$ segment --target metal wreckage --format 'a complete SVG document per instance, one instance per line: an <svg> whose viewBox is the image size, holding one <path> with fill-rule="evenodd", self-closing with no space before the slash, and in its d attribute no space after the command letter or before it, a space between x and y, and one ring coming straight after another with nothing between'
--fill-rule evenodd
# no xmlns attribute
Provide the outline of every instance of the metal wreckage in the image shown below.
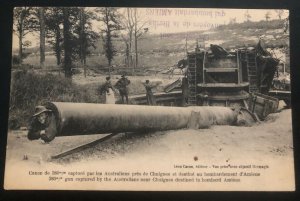
<svg viewBox="0 0 300 201"><path fill-rule="evenodd" d="M157 102L157 106L146 106L146 99L145 95L130 96L131 105L121 105L117 104L113 105L83 103L49 102L44 106L52 112L54 122L46 130L47 137L45 141L51 141L58 136L64 136L98 134L103 134L112 133L111 137L117 133L172 130L186 128L206 128L212 125L226 125L249 126L264 119L269 114L277 111L279 100L269 95L269 91L271 87L273 78L280 60L275 58L264 48L263 48L260 41L255 47L250 47L240 48L230 52L219 46L215 45L211 45L209 50L201 49L197 47L194 52L187 52L187 70L184 76L172 83L166 86L164 92L156 93L155 96ZM101 139L101 141L108 139L110 136ZM70 152L68 152L54 157L59 157Z"/></svg>

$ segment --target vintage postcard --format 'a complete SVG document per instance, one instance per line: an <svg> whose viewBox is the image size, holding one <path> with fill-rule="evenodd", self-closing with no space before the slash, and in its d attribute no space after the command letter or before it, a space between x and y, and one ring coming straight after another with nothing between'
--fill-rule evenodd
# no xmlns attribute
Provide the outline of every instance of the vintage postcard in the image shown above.
<svg viewBox="0 0 300 201"><path fill-rule="evenodd" d="M291 105L289 38L289 10L190 8L140 8L118 7L14 7L10 104L4 189L39 190L43 189L76 190L165 191L295 191Z"/></svg>

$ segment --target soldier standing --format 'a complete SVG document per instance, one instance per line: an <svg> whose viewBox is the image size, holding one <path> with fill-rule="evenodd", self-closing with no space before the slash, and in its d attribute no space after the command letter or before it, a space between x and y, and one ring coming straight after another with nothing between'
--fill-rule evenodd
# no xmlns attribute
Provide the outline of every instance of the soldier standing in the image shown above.
<svg viewBox="0 0 300 201"><path fill-rule="evenodd" d="M114 93L115 91L114 87L113 87L111 82L110 77L106 77L106 82L102 85L100 90L100 94L104 94L102 93L105 92L105 103L108 104L115 104L115 97Z"/></svg>
<svg viewBox="0 0 300 201"><path fill-rule="evenodd" d="M146 80L146 82L144 84L146 91L146 96L148 105L156 105L156 102L152 91L152 87L153 88L156 86L152 86L149 81L150 80Z"/></svg>
<svg viewBox="0 0 300 201"><path fill-rule="evenodd" d="M126 104L128 104L128 87L126 87L130 84L130 80L125 77L125 75L123 75L122 74L121 79L119 79L115 86L119 91L122 101L123 104L125 104L125 102L124 97L126 100Z"/></svg>

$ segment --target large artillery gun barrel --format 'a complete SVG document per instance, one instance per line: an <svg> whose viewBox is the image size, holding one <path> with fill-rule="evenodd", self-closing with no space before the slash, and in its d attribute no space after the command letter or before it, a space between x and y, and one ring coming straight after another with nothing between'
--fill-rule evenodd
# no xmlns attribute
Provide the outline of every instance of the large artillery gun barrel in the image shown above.
<svg viewBox="0 0 300 201"><path fill-rule="evenodd" d="M57 136L68 136L79 135L100 134L126 132L136 132L155 131L172 130L186 128L191 122L196 120L199 127L207 127L212 124L217 125L233 125L237 123L239 113L231 108L225 107L196 106L194 107L176 107L154 106L132 105L99 104L83 103L53 102L49 102L45 106L52 111L54 116L53 121L55 121L56 128L55 130L51 129L50 133L46 133L50 141Z"/></svg>

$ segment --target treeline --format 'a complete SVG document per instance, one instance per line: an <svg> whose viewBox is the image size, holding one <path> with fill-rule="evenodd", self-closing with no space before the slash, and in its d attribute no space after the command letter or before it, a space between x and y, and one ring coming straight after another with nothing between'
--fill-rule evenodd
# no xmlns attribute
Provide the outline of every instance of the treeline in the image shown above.
<svg viewBox="0 0 300 201"><path fill-rule="evenodd" d="M240 23L230 23L226 25L221 25L216 28L217 30L230 29L232 30L237 29L262 29L266 30L273 29L283 29L283 30L287 29L288 24L287 23L287 19L276 19L278 20L264 21L264 20L257 22L248 21Z"/></svg>
<svg viewBox="0 0 300 201"><path fill-rule="evenodd" d="M126 47L126 55L125 60L126 65L134 68L138 66L138 42L142 35L149 30L144 27L145 23L136 8L130 8L122 9L106 7L104 8L65 7L18 7L14 9L14 32L18 37L19 48L17 62L22 65L22 60L27 56L22 50L31 45L31 41L23 41L28 33L39 33L40 55L40 64L43 68L45 60L45 51L46 43L51 47L56 57L56 62L58 66L62 66L66 77L71 79L73 61L80 61L84 68L84 73L86 76L86 60L88 55L91 54L91 48L96 48L96 42L101 38L103 42L103 48L108 62L109 68L117 51L113 44L113 40L119 39L123 41ZM93 26L93 21L98 21L100 25L97 31Z"/></svg>

